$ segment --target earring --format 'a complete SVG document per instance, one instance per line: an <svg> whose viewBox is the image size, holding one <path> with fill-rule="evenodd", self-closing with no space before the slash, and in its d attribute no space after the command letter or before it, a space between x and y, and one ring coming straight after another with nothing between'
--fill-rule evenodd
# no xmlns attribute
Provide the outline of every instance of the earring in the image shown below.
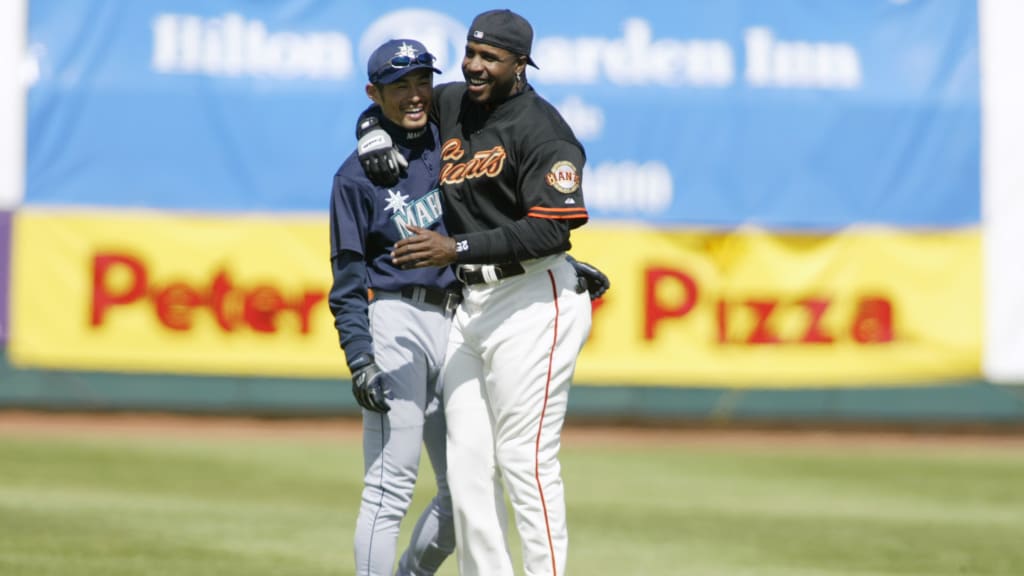
<svg viewBox="0 0 1024 576"><path fill-rule="evenodd" d="M519 72L516 72L515 76L516 78L516 82L517 84L521 83L521 76Z"/></svg>

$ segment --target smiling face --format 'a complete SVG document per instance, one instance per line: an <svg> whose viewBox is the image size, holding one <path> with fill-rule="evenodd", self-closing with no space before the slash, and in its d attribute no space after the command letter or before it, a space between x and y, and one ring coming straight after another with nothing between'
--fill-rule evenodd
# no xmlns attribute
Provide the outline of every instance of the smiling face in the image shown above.
<svg viewBox="0 0 1024 576"><path fill-rule="evenodd" d="M522 73L525 67L525 58L512 53L507 50L486 44L471 41L466 44L462 67L469 97L479 103L498 103L512 95L516 88L516 73Z"/></svg>
<svg viewBox="0 0 1024 576"><path fill-rule="evenodd" d="M366 94L381 107L383 115L390 121L403 128L411 131L421 129L427 124L433 91L433 72L429 69L417 69L406 74L393 83L382 85L366 84Z"/></svg>

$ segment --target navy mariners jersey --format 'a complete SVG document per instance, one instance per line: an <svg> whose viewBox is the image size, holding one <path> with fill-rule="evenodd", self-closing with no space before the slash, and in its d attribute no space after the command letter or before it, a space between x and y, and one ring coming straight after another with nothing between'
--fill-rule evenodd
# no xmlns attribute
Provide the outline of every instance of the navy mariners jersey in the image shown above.
<svg viewBox="0 0 1024 576"><path fill-rule="evenodd" d="M527 85L524 91L488 110L468 99L464 82L435 86L433 115L438 120L441 143L441 171L439 180L444 192L446 224L453 235L480 232L502 227L514 230L513 223L528 218L563 221L570 229L583 225L588 219L581 187L581 178L585 160L584 149L556 109ZM522 234L518 242L530 243L530 234ZM559 250L568 250L568 232Z"/></svg>
<svg viewBox="0 0 1024 576"><path fill-rule="evenodd" d="M366 264L368 288L394 292L407 285L416 285L445 288L456 281L450 267L437 268L432 267L403 270L392 265L390 251L397 240L413 235L405 226L409 224L447 234L442 218L442 204L437 183L440 163L436 128L429 123L423 134L411 141L396 136L397 130L388 131L409 163L407 174L394 187L378 187L367 179L355 152L349 156L335 174L331 202L331 256L333 260L343 249L363 255Z"/></svg>

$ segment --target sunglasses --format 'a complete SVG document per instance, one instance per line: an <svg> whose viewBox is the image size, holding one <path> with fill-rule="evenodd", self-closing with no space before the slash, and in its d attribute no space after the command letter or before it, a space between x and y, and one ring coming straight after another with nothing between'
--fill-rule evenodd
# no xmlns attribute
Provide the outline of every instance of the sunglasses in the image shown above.
<svg viewBox="0 0 1024 576"><path fill-rule="evenodd" d="M436 58L429 53L423 52L414 57L404 55L392 57L389 62L392 68L405 68L415 64L418 65L432 65Z"/></svg>

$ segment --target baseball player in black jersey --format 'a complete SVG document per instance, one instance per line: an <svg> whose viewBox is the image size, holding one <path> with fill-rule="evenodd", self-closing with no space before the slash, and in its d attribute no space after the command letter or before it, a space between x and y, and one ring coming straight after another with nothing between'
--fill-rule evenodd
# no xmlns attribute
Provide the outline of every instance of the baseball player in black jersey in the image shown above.
<svg viewBox="0 0 1024 576"><path fill-rule="evenodd" d="M449 236L419 227L409 227L416 234L395 244L392 261L405 269L453 266L465 288L451 328L442 381L447 426L448 477L453 499L460 575L467 576L512 576L513 569L507 543L503 488L508 490L522 544L525 575L564 575L568 545L564 495L559 459L560 439L576 359L591 327L591 303L566 252L570 247L570 231L588 222L581 185L585 151L556 109L538 95L526 81L526 65L535 65L530 57L533 29L524 18L508 10L492 10L476 16L469 30L462 67L466 82L436 86L432 115L439 125L441 144L440 182ZM360 158L370 177L387 179L401 168L389 147L375 146L373 129L361 137ZM591 268L596 296L608 287L607 278Z"/></svg>
<svg viewBox="0 0 1024 576"><path fill-rule="evenodd" d="M412 500L422 445L426 447L436 475L438 493L418 520L409 545L399 564L397 574L405 576L433 575L455 546L451 502L446 481L445 422L437 384L444 357L451 318L459 293L451 288L457 282L450 268L402 269L392 263L390 252L394 243L409 235L408 224L445 233L437 180L440 169L440 151L436 128L427 121L432 95L434 59L418 41L392 40L379 47L369 58L367 93L382 109L381 136L395 146L406 166L405 175L390 187L377 187L367 179L354 152L334 175L330 227L333 282L329 303L352 376L353 393L363 409L364 485L355 536L355 575L391 576L394 567L400 524Z"/></svg>

